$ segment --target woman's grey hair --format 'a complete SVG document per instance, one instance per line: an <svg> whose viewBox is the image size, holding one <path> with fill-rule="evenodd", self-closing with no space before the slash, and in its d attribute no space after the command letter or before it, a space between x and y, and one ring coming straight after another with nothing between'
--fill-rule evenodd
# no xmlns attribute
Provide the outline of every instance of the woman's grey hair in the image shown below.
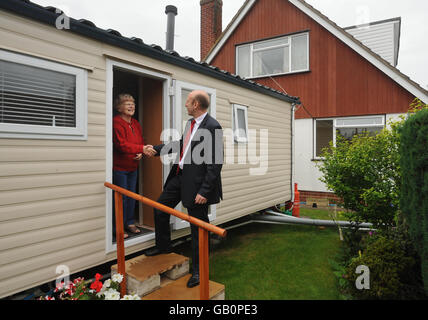
<svg viewBox="0 0 428 320"><path fill-rule="evenodd" d="M124 93L126 94L119 94L114 101L114 108L117 112L118 111L121 104L126 101L131 101L135 102L135 100L132 95L128 94Z"/></svg>

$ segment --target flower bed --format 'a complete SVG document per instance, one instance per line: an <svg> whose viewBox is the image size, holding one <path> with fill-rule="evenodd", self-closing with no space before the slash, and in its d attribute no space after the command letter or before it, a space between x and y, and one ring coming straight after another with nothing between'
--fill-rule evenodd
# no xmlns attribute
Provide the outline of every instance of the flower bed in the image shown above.
<svg viewBox="0 0 428 320"><path fill-rule="evenodd" d="M123 275L117 274L112 275L111 279L106 279L103 284L100 280L103 277L97 273L94 281L88 280L85 281L83 277L77 278L72 281L67 281L69 282L62 281L57 284L52 295L41 296L38 300L139 300L142 298L137 295L126 295L121 298L120 295L120 284L123 279Z"/></svg>

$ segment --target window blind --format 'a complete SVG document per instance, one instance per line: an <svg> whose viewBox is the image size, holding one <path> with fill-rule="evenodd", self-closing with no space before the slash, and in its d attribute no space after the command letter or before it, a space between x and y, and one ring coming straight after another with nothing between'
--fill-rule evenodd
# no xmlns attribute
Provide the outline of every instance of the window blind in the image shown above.
<svg viewBox="0 0 428 320"><path fill-rule="evenodd" d="M62 127L76 127L76 76L59 72L7 61L0 60L0 123L41 126Z"/></svg>

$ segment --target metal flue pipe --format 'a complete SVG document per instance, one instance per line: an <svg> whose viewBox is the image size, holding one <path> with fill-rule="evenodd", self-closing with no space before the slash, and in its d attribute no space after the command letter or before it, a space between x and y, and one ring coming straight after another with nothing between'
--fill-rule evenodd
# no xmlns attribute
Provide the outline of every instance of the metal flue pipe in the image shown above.
<svg viewBox="0 0 428 320"><path fill-rule="evenodd" d="M167 22L166 43L166 50L170 50L170 51L174 50L174 42L175 22L175 17L177 14L177 9L176 7L172 5L168 5L165 9L165 13L166 13L168 18Z"/></svg>
<svg viewBox="0 0 428 320"><path fill-rule="evenodd" d="M356 227L357 225L354 223L347 221L341 221L325 220L315 219L299 218L278 213L274 211L270 210L265 210L266 213L270 213L271 215L254 216L250 219L255 222L265 222L280 223L301 224L305 225L326 226L354 227ZM359 228L371 228L374 226L370 223L360 223L358 226Z"/></svg>

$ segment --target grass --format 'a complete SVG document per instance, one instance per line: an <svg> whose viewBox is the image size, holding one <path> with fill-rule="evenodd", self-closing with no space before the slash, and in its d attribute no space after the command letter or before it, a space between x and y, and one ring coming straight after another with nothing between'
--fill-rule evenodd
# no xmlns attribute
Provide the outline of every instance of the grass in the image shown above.
<svg viewBox="0 0 428 320"><path fill-rule="evenodd" d="M340 299L336 279L329 261L335 257L339 250L340 244L337 228L319 228L314 226L296 225L283 225L252 223L247 225L228 230L228 236L217 245L211 246L210 257L210 279L226 285L226 299L239 300L332 300ZM318 210L309 212L303 211L305 216L315 216L319 219L327 214ZM188 257L191 251L187 251Z"/></svg>
<svg viewBox="0 0 428 320"><path fill-rule="evenodd" d="M313 219L328 220L332 220L331 215L332 214L334 213L333 209L321 209L309 208L301 207L300 210L300 217L305 217Z"/></svg>

